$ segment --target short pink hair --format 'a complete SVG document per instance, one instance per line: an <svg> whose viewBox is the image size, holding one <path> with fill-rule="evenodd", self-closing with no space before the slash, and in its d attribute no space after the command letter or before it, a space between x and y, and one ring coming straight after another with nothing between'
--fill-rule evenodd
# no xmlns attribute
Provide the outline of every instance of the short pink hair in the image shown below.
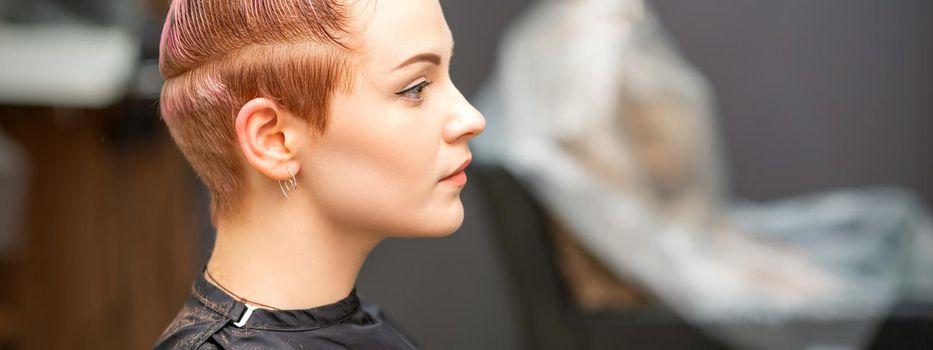
<svg viewBox="0 0 933 350"><path fill-rule="evenodd" d="M170 6L163 29L160 47L160 70L165 80L160 101L161 116L178 146L210 191L212 218L237 211L242 205L246 184L234 124L239 109L252 98L263 97L271 99L287 110L306 119L321 133L326 127L329 101L335 89L349 87L352 75L349 61L352 56L348 26L349 9L337 0L175 0Z"/></svg>

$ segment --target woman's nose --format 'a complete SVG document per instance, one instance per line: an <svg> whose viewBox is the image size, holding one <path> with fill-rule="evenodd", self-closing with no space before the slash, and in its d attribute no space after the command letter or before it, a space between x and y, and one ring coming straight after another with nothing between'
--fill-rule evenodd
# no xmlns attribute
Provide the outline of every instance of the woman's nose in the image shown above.
<svg viewBox="0 0 933 350"><path fill-rule="evenodd" d="M445 142L452 143L464 142L482 133L486 126L486 122L484 116L464 98L460 95L460 101L454 109L454 116L449 120L445 126Z"/></svg>

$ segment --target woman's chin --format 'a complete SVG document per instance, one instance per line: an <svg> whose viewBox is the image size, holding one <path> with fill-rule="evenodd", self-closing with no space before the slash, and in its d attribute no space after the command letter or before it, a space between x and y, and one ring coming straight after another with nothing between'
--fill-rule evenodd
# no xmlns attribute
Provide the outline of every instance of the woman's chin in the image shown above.
<svg viewBox="0 0 933 350"><path fill-rule="evenodd" d="M458 230L462 224L464 219L464 210L461 202L458 200L454 204L439 213L427 216L419 226L401 234L402 237L444 237L452 234Z"/></svg>

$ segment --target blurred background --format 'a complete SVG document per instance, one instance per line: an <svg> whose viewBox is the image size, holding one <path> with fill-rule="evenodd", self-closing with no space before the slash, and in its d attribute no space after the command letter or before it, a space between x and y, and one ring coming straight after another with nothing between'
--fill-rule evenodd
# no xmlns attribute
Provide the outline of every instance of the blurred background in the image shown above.
<svg viewBox="0 0 933 350"><path fill-rule="evenodd" d="M194 275L207 259L212 237L206 192L175 146L156 113L161 82L157 68L158 40L168 3L164 0L0 0L0 349L148 348L180 308ZM749 211L747 203L767 203L848 188L893 187L899 222L898 235L924 235L933 195L933 2L925 0L646 1L646 6L632 6L632 22L651 16L664 28L662 46L676 52L676 67L688 67L702 99L717 170L722 196L747 206L731 212L747 221L764 220L758 206ZM389 239L372 252L357 285L363 299L379 305L425 349L756 348L929 348L933 342L933 313L928 303L888 300L871 314L871 323L844 317L777 317L780 321L749 324L741 317L706 317L692 310L697 304L667 293L661 283L638 278L651 271L620 267L627 259L593 249L594 245L541 188L547 183L521 174L534 166L508 163L520 158L484 159L479 151L465 193L466 220L458 233L442 239ZM488 95L507 94L495 85L509 78L505 45L520 45L503 40L520 18L547 16L539 2L521 0L441 1L457 45L452 74L455 83L490 119L490 130L477 141L494 143L498 114ZM872 193L847 197L865 212L883 212L893 205ZM821 213L822 204L804 208L788 203L797 210ZM852 231L862 236L870 225L860 222ZM933 276L932 269L911 272ZM863 332L856 340L842 335ZM619 85L631 83L620 73ZM917 247L912 254L933 253ZM822 251L803 247L809 255ZM805 245L810 239L788 241Z"/></svg>

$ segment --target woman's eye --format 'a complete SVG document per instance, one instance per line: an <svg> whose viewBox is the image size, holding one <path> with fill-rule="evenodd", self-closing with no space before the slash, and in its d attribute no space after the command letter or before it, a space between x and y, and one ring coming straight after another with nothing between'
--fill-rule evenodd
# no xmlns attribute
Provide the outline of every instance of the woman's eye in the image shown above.
<svg viewBox="0 0 933 350"><path fill-rule="evenodd" d="M429 81L425 80L411 87L401 91L394 93L399 96L403 96L415 100L422 100L422 94L424 90L427 86L432 83Z"/></svg>

